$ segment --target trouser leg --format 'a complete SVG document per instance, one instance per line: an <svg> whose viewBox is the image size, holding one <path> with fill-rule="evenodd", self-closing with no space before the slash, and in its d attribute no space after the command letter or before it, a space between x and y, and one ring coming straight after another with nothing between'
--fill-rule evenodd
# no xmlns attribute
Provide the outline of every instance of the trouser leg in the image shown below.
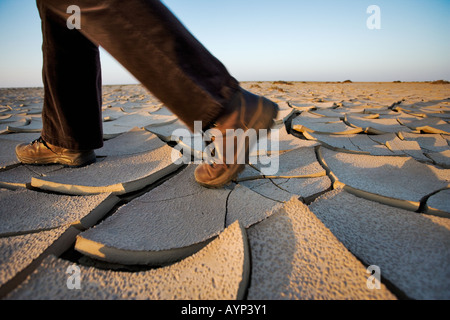
<svg viewBox="0 0 450 320"><path fill-rule="evenodd" d="M98 46L92 42L76 29L71 30L67 28L65 19L48 8L46 1L38 0L37 4L41 18L42 24L43 46L43 64L44 104L42 114L43 125L42 136L44 140L54 145L69 149L80 150L86 150L100 148L103 144L101 109L102 104L101 87L101 72Z"/></svg>
<svg viewBox="0 0 450 320"><path fill-rule="evenodd" d="M81 10L81 32L92 41L104 48L128 70L150 91L159 99L190 128L194 129L194 121L202 121L204 128L220 116L223 112L234 93L239 89L239 84L228 72L222 63L200 44L178 20L159 0L111 0L107 1L75 0L69 4L79 6ZM66 13L67 7L67 1L59 0L41 0L63 19L67 19L71 15Z"/></svg>

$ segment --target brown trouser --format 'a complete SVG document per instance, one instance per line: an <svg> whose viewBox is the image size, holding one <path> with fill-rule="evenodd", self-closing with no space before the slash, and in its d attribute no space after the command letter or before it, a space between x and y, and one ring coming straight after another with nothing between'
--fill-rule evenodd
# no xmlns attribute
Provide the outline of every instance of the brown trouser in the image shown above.
<svg viewBox="0 0 450 320"><path fill-rule="evenodd" d="M228 72L222 63L207 51L159 0L74 0L69 2L61 0L36 0L42 21L43 43L43 78L45 93L43 111L43 125L42 136L45 141L64 148L79 150L95 149L103 146L101 108L102 104L101 85L101 71L98 45L102 46L192 130L194 121L202 121L205 128L216 119L228 108L227 104L239 87L238 83ZM66 13L69 4L79 6L81 10L81 29L69 29L65 23L72 13Z"/></svg>

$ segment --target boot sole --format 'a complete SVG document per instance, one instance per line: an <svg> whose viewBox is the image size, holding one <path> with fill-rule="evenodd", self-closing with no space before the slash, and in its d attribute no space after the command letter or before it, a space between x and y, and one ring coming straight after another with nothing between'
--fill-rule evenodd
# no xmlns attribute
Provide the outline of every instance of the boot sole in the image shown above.
<svg viewBox="0 0 450 320"><path fill-rule="evenodd" d="M75 159L62 157L63 156L55 157L50 157L35 159L33 158L21 157L16 154L19 161L23 164L39 166L42 166L58 164L62 165L65 167L73 168L77 168L85 166L96 162L95 154L90 154L86 156Z"/></svg>

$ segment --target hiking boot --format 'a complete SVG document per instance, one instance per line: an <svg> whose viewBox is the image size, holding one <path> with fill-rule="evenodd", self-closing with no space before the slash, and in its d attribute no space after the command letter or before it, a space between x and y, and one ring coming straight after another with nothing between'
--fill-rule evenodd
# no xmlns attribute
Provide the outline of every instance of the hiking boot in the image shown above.
<svg viewBox="0 0 450 320"><path fill-rule="evenodd" d="M222 140L218 142L222 147L223 153L218 155L221 161L217 161L214 163L205 163L198 166L195 171L195 179L202 186L210 188L220 188L237 178L238 174L244 170L245 164L248 160L249 150L253 147L252 143L256 143L256 139L247 143L243 141L240 146L235 140L239 140L232 136L233 142L233 149L230 145L227 149L227 131L231 129L228 133L228 137L230 137L230 132L237 132L236 129L242 129L242 132L246 132L250 129L254 129L257 135L261 129L269 130L273 125L279 109L277 104L261 96L255 95L243 89L241 89L233 98L230 103L231 107L231 111L226 112L217 119L214 128L222 133ZM231 164L228 159L234 159Z"/></svg>
<svg viewBox="0 0 450 320"><path fill-rule="evenodd" d="M16 147L16 155L19 161L24 164L39 165L61 164L70 167L81 167L92 163L96 161L96 156L94 150L82 151L72 150L52 145L46 142L41 137L28 144L21 144Z"/></svg>

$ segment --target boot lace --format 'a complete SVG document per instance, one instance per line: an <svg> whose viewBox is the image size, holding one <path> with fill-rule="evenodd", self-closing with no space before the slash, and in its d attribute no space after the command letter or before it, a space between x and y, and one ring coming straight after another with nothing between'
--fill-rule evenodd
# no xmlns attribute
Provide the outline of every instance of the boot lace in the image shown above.
<svg viewBox="0 0 450 320"><path fill-rule="evenodd" d="M43 139L44 138L40 137L39 138L32 141L31 144L32 145L37 144L35 143L43 144L47 149L51 150L51 149Z"/></svg>

